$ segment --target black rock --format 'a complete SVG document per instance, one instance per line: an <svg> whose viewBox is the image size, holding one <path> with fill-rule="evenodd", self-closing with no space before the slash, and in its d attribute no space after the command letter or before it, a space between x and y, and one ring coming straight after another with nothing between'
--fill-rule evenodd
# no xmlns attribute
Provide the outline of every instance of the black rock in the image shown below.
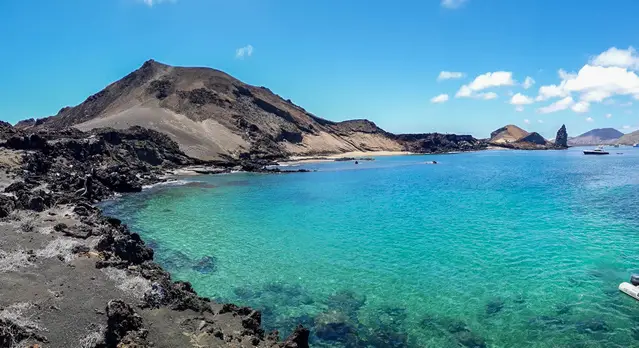
<svg viewBox="0 0 639 348"><path fill-rule="evenodd" d="M15 200L11 197L0 194L0 218L3 218L8 216L14 209L16 204L15 205Z"/></svg>
<svg viewBox="0 0 639 348"><path fill-rule="evenodd" d="M282 348L308 348L309 344L308 342L310 333L309 330L300 325L296 329L281 345Z"/></svg>
<svg viewBox="0 0 639 348"><path fill-rule="evenodd" d="M105 335L105 341L108 347L115 347L132 331L137 331L141 329L143 325L141 317L135 313L132 307L121 300L110 300L106 306L107 322L107 329Z"/></svg>
<svg viewBox="0 0 639 348"><path fill-rule="evenodd" d="M568 147L568 136L565 125L562 125L560 129L558 131L555 140L555 144L554 142L555 147L560 149L564 149Z"/></svg>

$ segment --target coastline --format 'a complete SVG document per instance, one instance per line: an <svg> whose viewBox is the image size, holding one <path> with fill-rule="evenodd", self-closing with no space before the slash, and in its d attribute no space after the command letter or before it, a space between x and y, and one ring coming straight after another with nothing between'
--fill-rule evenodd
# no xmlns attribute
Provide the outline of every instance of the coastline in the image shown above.
<svg viewBox="0 0 639 348"><path fill-rule="evenodd" d="M369 160L374 157L396 156L415 155L416 153L405 151L351 151L353 152L348 152L336 154L312 156L291 156L284 160L277 161L278 165L296 165L310 163L333 162L340 159L367 160Z"/></svg>
<svg viewBox="0 0 639 348"><path fill-rule="evenodd" d="M197 295L188 282L172 281L170 273L153 261L153 250L135 233L117 219L105 216L96 204L119 194L139 192L145 187L171 181L171 173L187 171L200 164L182 154L165 136L143 129L69 134L63 132L40 135L5 132L2 145L4 153L23 160L2 165L0 204L0 289L0 346L97 347L133 346L138 347L209 347L230 345L240 347L308 347L309 331L300 326L286 339L281 341L277 332L265 333L261 326L261 313L250 308L218 303ZM113 160L113 153L120 155L126 146L142 146L148 151L141 157L137 151L128 151L123 159ZM227 172L228 168L212 166L218 172Z"/></svg>

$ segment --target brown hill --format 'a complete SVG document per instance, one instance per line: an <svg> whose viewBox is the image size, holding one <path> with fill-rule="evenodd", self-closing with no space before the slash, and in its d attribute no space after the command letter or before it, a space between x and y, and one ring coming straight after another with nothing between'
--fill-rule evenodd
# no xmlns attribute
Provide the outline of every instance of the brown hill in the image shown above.
<svg viewBox="0 0 639 348"><path fill-rule="evenodd" d="M354 120L342 122L333 122L314 116L302 108L262 87L248 85L223 72L209 68L172 67L149 59L142 67L90 97L76 107L65 107L55 116L35 121L31 120L20 122L18 128L34 127L59 129L72 126L82 130L106 127L121 129L136 125L156 130L168 134L187 155L202 159L217 159L227 157L277 158L293 155L310 155L356 151L402 151L405 146L393 136L366 120Z"/></svg>
<svg viewBox="0 0 639 348"><path fill-rule="evenodd" d="M619 144L626 145L631 145L638 144L639 142L639 131L637 131L630 133L626 134L619 138L620 139L616 142Z"/></svg>
<svg viewBox="0 0 639 348"><path fill-rule="evenodd" d="M537 132L534 132L530 133L524 137L516 141L519 143L529 143L539 145L547 145L548 141L542 136L538 133Z"/></svg>
<svg viewBox="0 0 639 348"><path fill-rule="evenodd" d="M529 133L521 128L511 124L500 128L492 132L490 138L489 143L497 145L512 143L516 142L525 137L529 135Z"/></svg>

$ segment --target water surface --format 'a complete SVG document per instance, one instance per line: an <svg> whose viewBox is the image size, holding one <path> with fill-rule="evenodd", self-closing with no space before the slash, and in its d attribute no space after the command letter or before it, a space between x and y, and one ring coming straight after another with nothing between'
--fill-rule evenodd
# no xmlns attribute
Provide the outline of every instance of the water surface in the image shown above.
<svg viewBox="0 0 639 348"><path fill-rule="evenodd" d="M639 149L619 148L609 156L583 156L578 148L565 151L489 151L451 155L382 157L371 162L306 164L319 172L281 175L241 174L196 177L193 185L158 188L106 204L106 211L123 219L156 249L156 258L179 279L190 281L201 295L262 309L264 326L287 334L300 321L313 330L312 344L317 347L622 347L639 346L639 302L617 291L617 285L639 269L639 213ZM434 159L439 165L423 164Z"/></svg>

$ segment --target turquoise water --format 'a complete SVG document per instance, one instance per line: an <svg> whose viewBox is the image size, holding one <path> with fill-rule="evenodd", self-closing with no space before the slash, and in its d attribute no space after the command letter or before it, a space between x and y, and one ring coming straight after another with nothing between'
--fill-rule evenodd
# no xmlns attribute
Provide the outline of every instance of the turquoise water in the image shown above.
<svg viewBox="0 0 639 348"><path fill-rule="evenodd" d="M201 295L262 309L264 326L286 334L300 321L313 330L312 346L321 347L639 347L639 302L617 291L618 284L639 268L639 149L621 148L622 155L584 157L578 148L565 151L489 151L451 155L385 157L372 162L308 164L317 173L268 175L262 174L235 174L190 178L199 181L183 186L156 188L106 204L106 211L123 219L155 249L157 259L179 279L188 280ZM439 161L439 165L425 165L429 160Z"/></svg>

